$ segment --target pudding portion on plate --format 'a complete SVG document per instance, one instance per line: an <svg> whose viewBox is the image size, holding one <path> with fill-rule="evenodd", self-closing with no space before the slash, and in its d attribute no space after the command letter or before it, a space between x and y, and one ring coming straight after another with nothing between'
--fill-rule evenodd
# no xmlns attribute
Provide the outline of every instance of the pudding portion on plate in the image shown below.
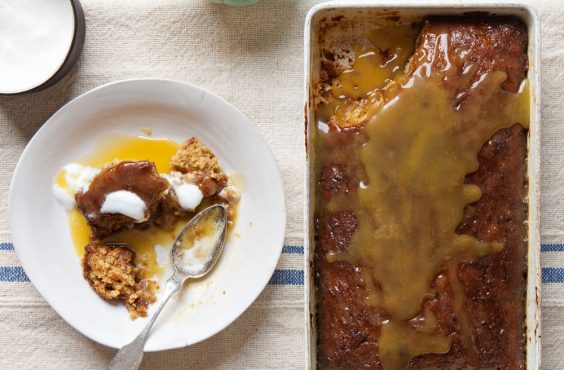
<svg viewBox="0 0 564 370"><path fill-rule="evenodd" d="M234 224L239 196L239 192L221 167L215 154L194 137L179 145L167 139L158 139L113 135L114 137L101 142L94 155L63 167L55 178L54 193L61 204L68 210L70 229L77 252L83 259L83 269L84 277L100 297L109 300L123 300L132 319L147 316L147 306L156 301L155 293L159 285L158 280L162 276L168 248L183 225L198 211L212 204L223 204L228 210L228 218L230 226Z"/></svg>
<svg viewBox="0 0 564 370"><path fill-rule="evenodd" d="M170 191L170 186L167 180L160 176L154 163L149 161L122 161L108 166L101 171L87 188L78 192L75 197L79 209L86 219L96 237L102 237L131 226L136 223L143 223L149 220L166 197L174 196Z"/></svg>
<svg viewBox="0 0 564 370"><path fill-rule="evenodd" d="M123 301L133 319L139 316L146 316L148 305L156 301L155 292L158 288L158 283L150 279L140 279L137 268L134 263L135 253L125 245L103 243L94 241L86 246L83 264L83 273L85 278L98 295L107 300L119 299Z"/></svg>

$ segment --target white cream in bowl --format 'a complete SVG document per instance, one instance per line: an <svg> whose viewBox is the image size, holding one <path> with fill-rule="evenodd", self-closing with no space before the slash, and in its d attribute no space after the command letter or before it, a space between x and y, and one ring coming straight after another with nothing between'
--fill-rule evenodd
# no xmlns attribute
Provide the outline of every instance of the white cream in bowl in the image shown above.
<svg viewBox="0 0 564 370"><path fill-rule="evenodd" d="M70 0L1 0L0 5L0 94L11 94L27 91L37 87L48 81L63 65L71 49L75 30L75 18L73 6Z"/></svg>

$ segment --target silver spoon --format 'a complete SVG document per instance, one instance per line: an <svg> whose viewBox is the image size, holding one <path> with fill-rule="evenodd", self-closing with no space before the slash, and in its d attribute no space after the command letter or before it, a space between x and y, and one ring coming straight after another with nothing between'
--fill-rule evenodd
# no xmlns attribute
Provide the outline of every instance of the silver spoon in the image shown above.
<svg viewBox="0 0 564 370"><path fill-rule="evenodd" d="M159 314L172 295L180 290L185 280L189 278L199 278L207 274L216 263L222 251L226 236L227 222L226 209L220 205L214 205L203 210L192 218L179 234L172 246L170 256L174 271L173 275L167 280L162 298L158 303L154 311L150 316L145 327L133 341L120 349L115 356L109 366L109 370L137 370L143 358L144 345L151 329ZM207 227L204 237L194 239L194 231L196 226L203 228ZM199 243L194 243L196 239Z"/></svg>

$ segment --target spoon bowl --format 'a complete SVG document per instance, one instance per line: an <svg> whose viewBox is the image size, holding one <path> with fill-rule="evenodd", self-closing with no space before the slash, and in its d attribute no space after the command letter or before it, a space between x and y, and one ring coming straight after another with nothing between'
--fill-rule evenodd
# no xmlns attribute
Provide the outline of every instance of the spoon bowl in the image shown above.
<svg viewBox="0 0 564 370"><path fill-rule="evenodd" d="M215 205L207 208L193 217L179 234L171 249L170 255L171 261L176 271L183 274L187 277L194 278L198 278L203 276L211 270L217 261L222 251L226 236L226 231L227 213L225 207L219 205Z"/></svg>

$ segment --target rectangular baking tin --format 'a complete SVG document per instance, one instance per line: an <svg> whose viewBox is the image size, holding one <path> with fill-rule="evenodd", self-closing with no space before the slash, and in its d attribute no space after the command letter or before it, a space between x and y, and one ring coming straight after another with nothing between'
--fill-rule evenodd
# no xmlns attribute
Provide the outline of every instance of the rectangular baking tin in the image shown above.
<svg viewBox="0 0 564 370"><path fill-rule="evenodd" d="M534 9L528 6L519 4L501 4L470 1L450 5L437 1L430 1L425 4L398 0L388 4L360 0L323 3L312 8L305 19L305 127L307 159L305 187L305 238L304 242L305 262L305 292L307 369L317 368L316 355L317 351L315 286L313 266L314 248L314 200L315 174L314 167L315 157L316 121L313 97L314 92L313 88L318 80L320 67L319 56L318 34L322 20L338 16L367 18L374 19L375 26L393 24L394 20L401 19L418 20L431 15L461 15L476 12L486 15L512 15L522 20L528 28L529 43L528 44L529 77L531 93L531 117L528 144L529 213L528 224L528 269L526 307L527 340L526 353L527 369L532 370L540 369L540 228L539 220L540 212L540 123L540 86L539 82L540 60L540 31L538 15Z"/></svg>

